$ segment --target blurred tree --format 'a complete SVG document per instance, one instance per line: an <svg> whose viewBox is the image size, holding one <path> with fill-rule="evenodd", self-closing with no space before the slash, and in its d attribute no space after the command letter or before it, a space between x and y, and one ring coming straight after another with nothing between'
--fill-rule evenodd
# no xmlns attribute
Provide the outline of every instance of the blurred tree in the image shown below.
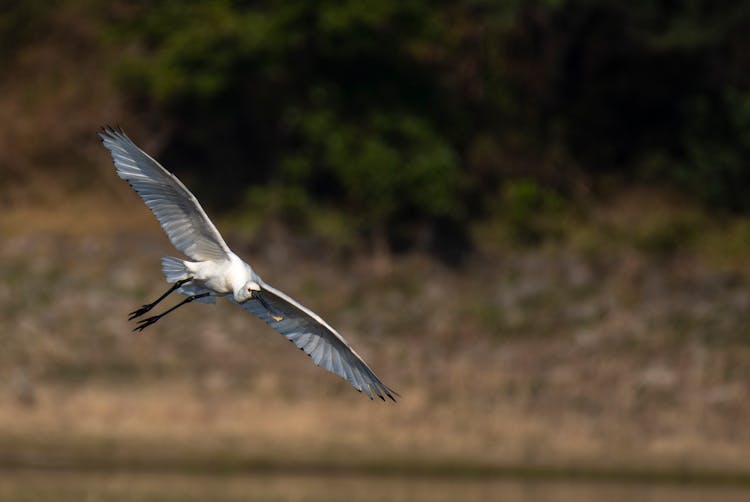
<svg viewBox="0 0 750 502"><path fill-rule="evenodd" d="M31 0L20 2L9 0L0 0L0 38L0 69L4 69L13 58L16 51L31 39L45 31L46 24L49 20L50 0Z"/></svg>
<svg viewBox="0 0 750 502"><path fill-rule="evenodd" d="M747 210L750 206L750 152L745 141L749 124L744 120L742 103L750 88L750 61L746 56L750 43L750 4L741 1L713 2L708 1L624 3L606 0L569 0L547 4L549 8L530 5L518 19L508 45L511 76L536 128L531 135L563 150L564 156L593 177L615 174L627 181L667 182L678 185L713 206Z"/></svg>
<svg viewBox="0 0 750 502"><path fill-rule="evenodd" d="M347 212L360 229L380 240L390 227L404 220L436 221L461 218L462 179L457 151L441 127L451 112L439 103L450 103L434 68L414 55L411 46L430 29L428 4L421 2L304 2L218 2L166 2L154 7L144 3L116 21L116 33L139 41L139 54L119 69L118 78L126 90L147 107L157 107L180 124L164 157L188 154L179 164L205 162L208 151L213 165L222 165L222 185L225 170L238 186L270 182L295 191L301 186L319 202L336 204Z"/></svg>
<svg viewBox="0 0 750 502"><path fill-rule="evenodd" d="M173 126L173 135L161 156L171 166L186 166L186 176L203 176L204 195L216 205L234 205L240 201L225 198L227 179L237 187L272 186L284 203L269 205L296 218L317 207L336 208L360 233L377 239L420 241L415 225L429 227L434 238L458 239L467 219L491 211L502 185L528 179L545 192L574 196L581 180L595 189L599 179L673 184L714 207L750 210L750 3L738 1L712 2L705 0L624 3L611 0L463 1L385 0L373 3L355 0L228 1L123 2L110 7L110 30L118 44L128 40L132 57L117 69L117 79L138 108L166 117ZM250 204L269 204L248 188ZM216 177L200 170L209 162Z"/></svg>

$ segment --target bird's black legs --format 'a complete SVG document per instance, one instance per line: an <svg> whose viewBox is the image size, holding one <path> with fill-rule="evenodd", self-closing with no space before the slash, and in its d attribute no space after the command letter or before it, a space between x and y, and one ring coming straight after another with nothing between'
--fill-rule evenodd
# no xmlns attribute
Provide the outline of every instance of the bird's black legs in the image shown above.
<svg viewBox="0 0 750 502"><path fill-rule="evenodd" d="M143 331L147 327L153 324L166 315L175 310L181 306L191 302L197 299L205 297L210 295L210 292L203 293L192 295L188 297L184 300L178 304L172 307L161 314L143 319L139 320L137 326L132 331Z"/></svg>
<svg viewBox="0 0 750 502"><path fill-rule="evenodd" d="M192 280L192 277L186 279L175 282L165 293L156 300L151 303L143 305L143 306L129 314L128 320L132 320L137 318L141 316L149 311L173 292L179 288L183 285Z"/></svg>

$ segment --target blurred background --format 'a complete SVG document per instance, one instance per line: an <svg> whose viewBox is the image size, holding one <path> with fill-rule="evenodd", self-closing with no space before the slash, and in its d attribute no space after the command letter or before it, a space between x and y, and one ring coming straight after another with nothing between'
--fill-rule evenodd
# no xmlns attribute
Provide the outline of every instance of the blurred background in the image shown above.
<svg viewBox="0 0 750 502"><path fill-rule="evenodd" d="M463 1L162 1L31 0L0 5L0 498L36 500L164 499L421 500L487 499L525 500L747 500L750 474L750 2L705 0L630 2L607 0ZM316 310L346 337L386 383L402 394L398 405L372 402L320 368L260 321L226 302L187 307L140 335L132 335L127 313L164 292L159 257L176 254L147 208L115 174L110 157L94 134L105 124L118 125L193 190L232 247L269 282Z"/></svg>

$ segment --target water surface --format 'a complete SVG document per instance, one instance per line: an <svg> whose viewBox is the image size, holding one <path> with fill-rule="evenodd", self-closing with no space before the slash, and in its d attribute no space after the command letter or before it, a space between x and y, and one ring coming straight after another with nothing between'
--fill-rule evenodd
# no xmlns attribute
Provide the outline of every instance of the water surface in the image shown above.
<svg viewBox="0 0 750 502"><path fill-rule="evenodd" d="M469 501L502 500L506 502L558 501L565 502L582 502L606 500L610 502L695 502L709 500L721 500L725 502L744 502L750 499L750 488L745 487L569 481L509 480L452 480L421 478L307 475L229 475L213 476L178 474L130 473L82 473L38 471L7 471L0 474L0 500L17 501L206 501L237 501L244 500L289 501Z"/></svg>

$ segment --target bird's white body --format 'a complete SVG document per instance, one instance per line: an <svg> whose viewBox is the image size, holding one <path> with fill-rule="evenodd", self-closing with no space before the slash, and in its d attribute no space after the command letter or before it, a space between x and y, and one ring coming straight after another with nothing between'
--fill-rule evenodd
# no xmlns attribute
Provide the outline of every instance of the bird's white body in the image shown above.
<svg viewBox="0 0 750 502"><path fill-rule="evenodd" d="M245 301L251 296L249 291L260 291L259 277L248 264L243 261L235 253L230 252L228 259L219 261L215 260L197 261L199 262L184 261L186 273L184 278L192 277L190 289L184 288L186 293L193 290L209 290L216 296L233 295L235 301L241 303Z"/></svg>
<svg viewBox="0 0 750 502"><path fill-rule="evenodd" d="M152 211L175 247L190 257L191 261L173 257L162 257L162 270L168 282L175 285L154 303L145 305L131 315L131 319L141 316L176 289L189 298L161 315L140 320L137 330L142 330L179 306L194 300L213 303L216 297L227 297L261 319L283 335L311 357L314 363L346 379L355 389L365 392L370 398L386 396L394 400L395 392L383 384L343 337L314 312L262 280L248 264L231 251L194 196L177 178L139 148L123 132L106 128L99 135L104 145L111 153L118 175L129 183Z"/></svg>

